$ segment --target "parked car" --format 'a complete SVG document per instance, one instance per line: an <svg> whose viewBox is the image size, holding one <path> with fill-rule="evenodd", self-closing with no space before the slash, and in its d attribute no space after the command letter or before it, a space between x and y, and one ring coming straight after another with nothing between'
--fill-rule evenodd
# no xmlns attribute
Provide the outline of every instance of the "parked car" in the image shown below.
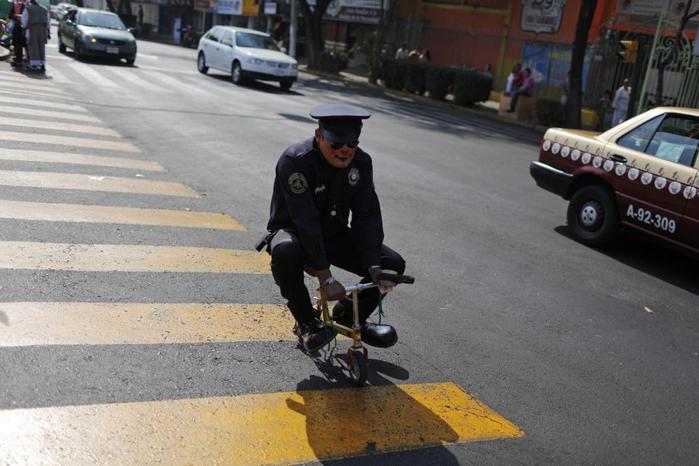
<svg viewBox="0 0 699 466"><path fill-rule="evenodd" d="M128 65L134 65L137 53L136 41L130 30L126 27L118 16L112 12L83 8L79 8L67 12L59 24L58 31L58 51L64 54L67 48L73 49L75 58L80 60L88 56L98 56L114 58L118 60L125 59Z"/></svg>
<svg viewBox="0 0 699 466"><path fill-rule="evenodd" d="M207 73L211 67L231 74L232 81L236 84L241 84L250 79L277 81L282 89L289 90L297 78L297 61L280 50L272 38L267 34L253 30L234 27L220 26L215 26L204 34L199 41L197 52L197 68L202 73Z"/></svg>
<svg viewBox="0 0 699 466"><path fill-rule="evenodd" d="M573 235L577 240L590 245L601 245L612 240L621 226L630 227L684 248L695 253L699 252L699 188L697 150L699 143L699 109L660 107L637 116L601 134L556 128L550 129L545 133L540 149L539 161L531 162L530 171L538 186L557 194L570 201L567 214L568 224Z"/></svg>

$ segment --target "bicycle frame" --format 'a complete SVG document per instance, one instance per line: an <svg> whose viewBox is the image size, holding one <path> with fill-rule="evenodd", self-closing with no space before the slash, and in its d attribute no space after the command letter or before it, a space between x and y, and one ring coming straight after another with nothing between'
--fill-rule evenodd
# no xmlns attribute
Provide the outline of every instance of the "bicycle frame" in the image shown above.
<svg viewBox="0 0 699 466"><path fill-rule="evenodd" d="M361 337L361 327L359 321L358 293L363 290L377 287L377 283L358 283L358 284L345 287L345 290L350 293L352 298L353 318L353 325L351 328L333 321L330 316L326 294L324 288L320 286L320 297L317 303L322 312L322 318L323 322L326 326L330 327L338 333L343 335L352 339L352 348L363 348Z"/></svg>

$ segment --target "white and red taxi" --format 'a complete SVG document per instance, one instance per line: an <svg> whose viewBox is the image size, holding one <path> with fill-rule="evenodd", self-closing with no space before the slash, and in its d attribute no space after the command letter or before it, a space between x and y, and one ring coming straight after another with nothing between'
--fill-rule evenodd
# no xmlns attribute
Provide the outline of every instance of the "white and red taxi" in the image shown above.
<svg viewBox="0 0 699 466"><path fill-rule="evenodd" d="M530 172L537 185L570 201L567 216L568 224L575 238L585 244L600 245L612 240L621 226L631 227L699 253L699 188L697 150L699 143L699 109L659 107L637 116L603 133L552 128L545 133L540 149L539 160L531 163Z"/></svg>

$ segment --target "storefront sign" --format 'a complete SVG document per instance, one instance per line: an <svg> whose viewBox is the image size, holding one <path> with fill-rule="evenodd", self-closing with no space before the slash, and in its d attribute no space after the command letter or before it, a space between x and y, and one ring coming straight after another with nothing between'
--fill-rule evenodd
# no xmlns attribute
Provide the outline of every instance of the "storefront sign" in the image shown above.
<svg viewBox="0 0 699 466"><path fill-rule="evenodd" d="M259 0L242 0L242 14L245 16L259 16L260 5Z"/></svg>
<svg viewBox="0 0 699 466"><path fill-rule="evenodd" d="M667 18L678 17L682 15L684 8L686 4L686 0L625 0L617 2L617 14L624 15L629 15L641 17L657 17L662 15Z"/></svg>
<svg viewBox="0 0 699 466"><path fill-rule="evenodd" d="M522 0L522 6L520 27L521 31L552 34L559 31L563 14L565 4L565 0Z"/></svg>
<svg viewBox="0 0 699 466"><path fill-rule="evenodd" d="M264 14L267 15L273 15L277 14L277 4L273 2L265 2L264 7Z"/></svg>
<svg viewBox="0 0 699 466"><path fill-rule="evenodd" d="M355 23L378 24L381 14L381 8L387 8L388 4L388 0L333 0L329 5L325 14L325 18L338 21Z"/></svg>
<svg viewBox="0 0 699 466"><path fill-rule="evenodd" d="M226 15L242 15L242 0L218 0L217 14Z"/></svg>

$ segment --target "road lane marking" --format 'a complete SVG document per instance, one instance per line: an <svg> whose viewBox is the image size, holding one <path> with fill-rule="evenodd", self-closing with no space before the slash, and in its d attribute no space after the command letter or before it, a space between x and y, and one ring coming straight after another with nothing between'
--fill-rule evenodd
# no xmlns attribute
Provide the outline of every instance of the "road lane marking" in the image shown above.
<svg viewBox="0 0 699 466"><path fill-rule="evenodd" d="M0 218L11 219L62 222L107 223L120 224L164 226L215 229L238 231L247 231L242 225L226 214L220 213L182 211L159 209L150 209L93 205L49 203L0 200Z"/></svg>
<svg viewBox="0 0 699 466"><path fill-rule="evenodd" d="M110 141L73 137L37 133L13 132L2 131L2 140L19 141L21 142L60 145L93 149L98 149L136 153L141 152L139 148L128 142Z"/></svg>
<svg viewBox="0 0 699 466"><path fill-rule="evenodd" d="M217 342L297 340L292 330L295 321L285 306L268 304L186 303L182 304L160 303L10 302L1 302L0 312L6 325L0 324L0 347L55 345L93 345L205 343Z"/></svg>
<svg viewBox="0 0 699 466"><path fill-rule="evenodd" d="M254 394L205 398L5 410L0 412L0 455L9 464L141 464L146 457L149 463L172 464L295 464L469 442L522 437L524 433L515 425L453 383L431 383L368 387L359 389L340 389Z"/></svg>
<svg viewBox="0 0 699 466"><path fill-rule="evenodd" d="M69 83L71 82L64 74L60 72L54 67L50 67L47 72L47 76L53 80L54 82L61 83ZM68 58L66 57L62 57L61 55L61 58Z"/></svg>
<svg viewBox="0 0 699 466"><path fill-rule="evenodd" d="M0 71L0 81L9 82L13 82L29 86L40 87L46 89L53 89L54 87L53 83L46 79L33 79L17 76L17 72L8 72Z"/></svg>
<svg viewBox="0 0 699 466"><path fill-rule="evenodd" d="M89 165L122 168L147 171L164 172L165 170L159 163L151 161L117 157L112 157L96 156L71 152L60 152L40 151L17 149L10 149L0 148L0 160L11 160L33 162L68 164Z"/></svg>
<svg viewBox="0 0 699 466"><path fill-rule="evenodd" d="M96 84L104 87L115 88L119 88L120 86L100 73L96 71L91 67L75 61L70 61L67 66L73 69L76 73L89 82L94 85Z"/></svg>
<svg viewBox="0 0 699 466"><path fill-rule="evenodd" d="M18 171L0 170L0 185L8 186L53 189L62 189L96 191L187 197L200 197L197 193L190 188L180 183L172 182L155 181L122 177L97 176L81 174L46 172Z"/></svg>
<svg viewBox="0 0 699 466"><path fill-rule="evenodd" d="M245 250L212 248L139 245L81 244L0 241L0 269L58 270L94 272L162 272L185 273L240 273L261 274L270 272L268 254Z"/></svg>
<svg viewBox="0 0 699 466"><path fill-rule="evenodd" d="M62 112L56 112L47 110L24 108L13 106L0 105L0 111L4 114L16 114L38 116L58 119L98 123L101 121L97 118L87 114L78 114Z"/></svg>
<svg viewBox="0 0 699 466"><path fill-rule="evenodd" d="M54 94L50 94L42 91L38 91L33 89L0 89L0 93L3 95L7 95L19 97L24 98L47 98L60 99L63 101L75 101L77 100L66 96Z"/></svg>
<svg viewBox="0 0 699 466"><path fill-rule="evenodd" d="M66 123L38 120L4 117L0 116L0 125L26 127L61 131L72 132L76 132L84 134L92 134L119 138L122 136L112 129L103 127Z"/></svg>
<svg viewBox="0 0 699 466"><path fill-rule="evenodd" d="M146 90L154 92L168 92L168 90L162 87L152 83L145 79L141 78L135 74L134 70L127 70L116 68L110 68L109 71L117 75L122 80L127 81L135 85L136 87L145 89Z"/></svg>
<svg viewBox="0 0 699 466"><path fill-rule="evenodd" d="M66 110L74 112L87 113L86 109L77 105L54 102L24 98L17 98L0 96L0 104L17 104L22 106L27 105L32 106L45 107L62 110Z"/></svg>
<svg viewBox="0 0 699 466"><path fill-rule="evenodd" d="M0 86L3 90L12 91L30 91L47 95L51 95L62 98L67 98L67 95L63 92L57 89L51 88L44 86L27 86L26 84L10 81L5 81L0 78Z"/></svg>
<svg viewBox="0 0 699 466"><path fill-rule="evenodd" d="M171 77L166 74L158 72L147 71L143 72L154 81L159 81L164 83L166 89L170 90L172 92L182 92L186 94L197 94L202 96L211 97L212 95L208 92L196 86L185 83L177 79Z"/></svg>

